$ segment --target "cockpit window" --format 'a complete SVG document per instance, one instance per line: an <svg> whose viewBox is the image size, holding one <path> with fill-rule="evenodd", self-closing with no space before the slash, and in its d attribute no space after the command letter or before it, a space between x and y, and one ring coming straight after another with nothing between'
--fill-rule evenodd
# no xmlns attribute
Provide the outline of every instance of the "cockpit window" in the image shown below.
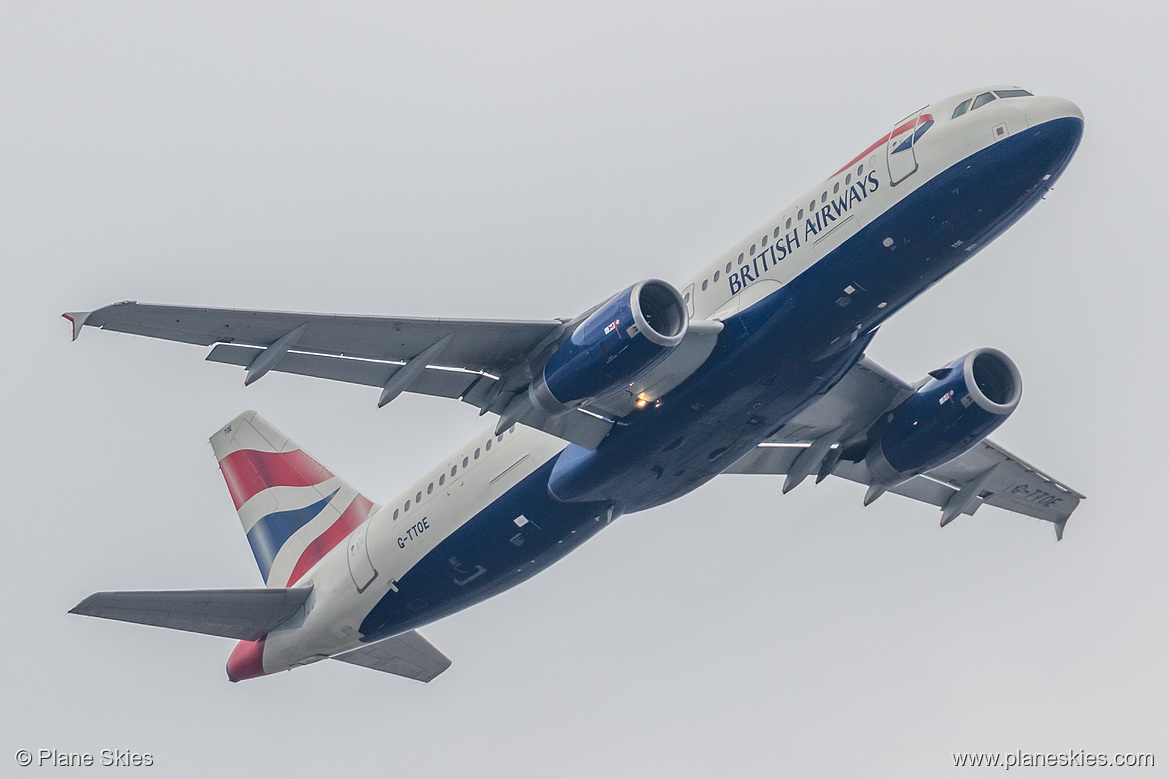
<svg viewBox="0 0 1169 779"><path fill-rule="evenodd" d="M1032 93L1022 89L1011 89L1009 90L996 90L995 93L999 98L1010 98L1028 96L1032 96Z"/></svg>
<svg viewBox="0 0 1169 779"><path fill-rule="evenodd" d="M960 104L954 111L952 117L955 119L964 114L968 109L973 99L967 99Z"/></svg>
<svg viewBox="0 0 1169 779"><path fill-rule="evenodd" d="M987 92L979 95L974 100L971 110L975 110L988 103L996 99L994 94Z"/></svg>

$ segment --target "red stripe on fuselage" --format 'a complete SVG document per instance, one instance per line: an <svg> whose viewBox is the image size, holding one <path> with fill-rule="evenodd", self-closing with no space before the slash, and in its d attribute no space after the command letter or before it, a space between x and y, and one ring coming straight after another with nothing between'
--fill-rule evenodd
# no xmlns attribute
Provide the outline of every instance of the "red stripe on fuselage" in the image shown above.
<svg viewBox="0 0 1169 779"><path fill-rule="evenodd" d="M254 450L239 450L229 454L220 461L220 467L237 510L256 494L270 487L283 486L313 486L334 477L331 473L303 451L297 450L282 453L266 452Z"/></svg>
<svg viewBox="0 0 1169 779"><path fill-rule="evenodd" d="M897 136L908 130L914 129L920 118L923 124L926 120L933 120L932 115L923 115L909 120L896 128L890 133L884 136L873 144L867 149L845 165L830 177L834 177L859 162L865 157L877 149L892 138Z"/></svg>
<svg viewBox="0 0 1169 779"><path fill-rule="evenodd" d="M336 521L326 530L309 544L296 563L286 585L290 587L297 581L325 555L339 544L368 517L374 504L362 495L358 495Z"/></svg>

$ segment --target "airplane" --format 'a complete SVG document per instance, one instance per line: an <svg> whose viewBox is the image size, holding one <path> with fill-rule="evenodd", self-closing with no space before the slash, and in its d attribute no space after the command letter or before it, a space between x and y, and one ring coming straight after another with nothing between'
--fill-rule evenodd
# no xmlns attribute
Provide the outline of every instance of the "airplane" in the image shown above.
<svg viewBox="0 0 1169 779"><path fill-rule="evenodd" d="M1083 134L1083 114L1072 102L1006 85L966 91L916 111L679 286L657 279L638 281L576 317L545 321L469 320L310 314L121 303L69 315L75 340L85 326L211 347L206 360L245 368L245 386L275 371L376 387L380 407L406 392L458 399L498 418L494 424L386 503L374 503L253 411L239 415L209 439L266 587L254 589L95 593L72 609L73 613L235 638L226 673L234 683L330 658L425 682L442 673L451 663L417 629L509 589L553 564L620 516L668 503L722 474L782 475L785 494L813 475L817 483L832 475L864 485L866 506L888 491L940 508L942 527L987 505L1053 523L1058 541L1082 496L987 439L1019 406L1022 374L1006 353L976 348L909 384L869 360L864 354L882 322L985 247L1045 197L1070 162Z"/></svg>

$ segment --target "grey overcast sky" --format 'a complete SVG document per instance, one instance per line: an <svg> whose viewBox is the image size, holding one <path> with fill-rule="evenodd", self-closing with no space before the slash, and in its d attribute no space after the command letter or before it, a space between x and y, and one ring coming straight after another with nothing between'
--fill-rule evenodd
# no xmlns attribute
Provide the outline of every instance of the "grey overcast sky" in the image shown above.
<svg viewBox="0 0 1169 779"><path fill-rule="evenodd" d="M1167 16L1164 4L1079 2L719 3L2 3L0 7L0 246L4 272L4 600L0 774L18 776L16 749L134 750L155 755L151 776L673 776L937 777L949 774L954 751L1152 752L1169 766L1169 586L1166 582L1164 340ZM1072 98L1087 115L1084 143L1058 188L1016 227L882 328L869 356L911 380L977 346L1001 347L1020 365L1026 388L1021 406L995 440L1088 495L1057 545L1050 525L988 509L939 531L937 511L891 495L864 510L858 485L828 482L780 496L780 479L724 476L674 504L622 519L569 558L517 589L423 631L455 664L430 686L331 662L233 686L224 676L230 641L66 615L92 590L261 586L206 439L223 422L253 407L375 499L386 499L485 425L460 403L407 396L378 411L377 391L275 374L245 390L238 369L203 363L203 349L90 331L74 344L59 313L124 300L352 313L513 318L569 317L642 277L679 281L928 101L993 82Z"/></svg>

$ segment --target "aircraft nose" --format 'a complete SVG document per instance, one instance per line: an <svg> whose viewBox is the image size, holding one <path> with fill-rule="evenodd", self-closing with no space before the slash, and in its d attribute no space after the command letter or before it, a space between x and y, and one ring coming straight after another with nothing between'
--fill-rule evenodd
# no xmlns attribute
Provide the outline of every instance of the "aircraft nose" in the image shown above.
<svg viewBox="0 0 1169 779"><path fill-rule="evenodd" d="M1029 128L1054 120L1069 118L1077 119L1082 123L1084 118L1080 109L1071 101L1060 97L1041 96L1028 99L1025 111Z"/></svg>

